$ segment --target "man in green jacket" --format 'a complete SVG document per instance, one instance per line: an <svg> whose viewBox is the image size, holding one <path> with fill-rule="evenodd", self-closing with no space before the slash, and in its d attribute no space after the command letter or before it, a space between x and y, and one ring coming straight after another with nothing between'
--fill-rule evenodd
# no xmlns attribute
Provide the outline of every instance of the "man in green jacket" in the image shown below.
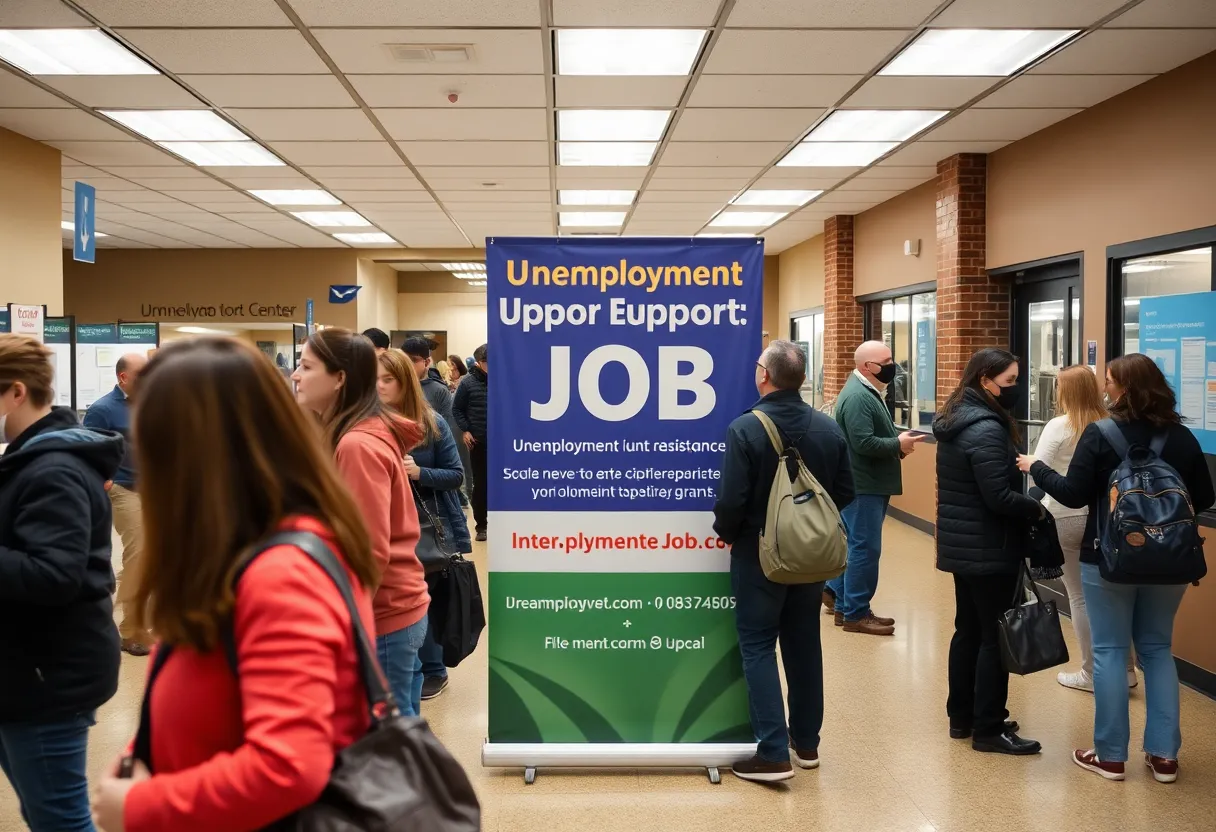
<svg viewBox="0 0 1216 832"><path fill-rule="evenodd" d="M876 616L869 605L877 589L883 523L891 495L902 494L901 459L912 452L925 435L896 430L882 394L897 372L890 349L882 342L866 341L855 352L855 368L835 402L835 418L843 430L849 447L857 498L841 512L848 535L848 564L845 574L827 583L822 603L834 614L836 625L849 632L877 635L893 635L895 620Z"/></svg>

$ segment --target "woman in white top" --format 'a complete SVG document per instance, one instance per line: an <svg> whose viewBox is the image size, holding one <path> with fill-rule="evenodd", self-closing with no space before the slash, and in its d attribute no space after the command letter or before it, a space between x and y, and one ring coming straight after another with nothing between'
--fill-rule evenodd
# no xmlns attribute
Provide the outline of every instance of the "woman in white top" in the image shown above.
<svg viewBox="0 0 1216 832"><path fill-rule="evenodd" d="M1088 425L1107 416L1094 373L1081 364L1062 369L1057 378L1057 410L1060 414L1049 421L1043 429L1034 455L1060 474L1066 474L1081 434ZM1088 508L1070 509L1046 495L1042 503L1053 515L1064 556L1063 579L1068 595L1072 622L1081 651L1082 665L1080 671L1059 673L1057 679L1062 686L1093 692L1093 652L1091 635L1081 580L1079 553L1086 524ZM1128 677L1129 687L1137 684L1133 661L1129 656Z"/></svg>

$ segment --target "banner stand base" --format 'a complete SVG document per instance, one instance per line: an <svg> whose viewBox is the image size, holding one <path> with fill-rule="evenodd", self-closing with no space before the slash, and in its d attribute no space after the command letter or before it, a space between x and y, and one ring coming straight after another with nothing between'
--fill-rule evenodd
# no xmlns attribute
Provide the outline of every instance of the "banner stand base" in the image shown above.
<svg viewBox="0 0 1216 832"><path fill-rule="evenodd" d="M529 785L535 782L538 768L705 768L711 784L719 784L721 779L719 769L750 758L755 754L755 743L508 743L493 743L486 741L482 748L482 765L488 768L524 768L524 783Z"/></svg>

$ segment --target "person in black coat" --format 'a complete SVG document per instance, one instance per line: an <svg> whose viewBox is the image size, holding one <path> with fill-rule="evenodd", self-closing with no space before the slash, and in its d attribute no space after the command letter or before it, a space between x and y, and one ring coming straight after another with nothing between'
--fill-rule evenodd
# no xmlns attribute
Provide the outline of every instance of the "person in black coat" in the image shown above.
<svg viewBox="0 0 1216 832"><path fill-rule="evenodd" d="M953 574L956 600L955 632L950 645L948 714L952 738L972 737L975 750L1020 755L1039 753L1040 743L1017 736L1017 722L1007 722L1008 674L1002 664L998 640L998 619L1012 604L1019 582L1028 522L1043 515L1042 505L1020 492L1020 476L1015 467L1018 430L1010 411L1017 405L1019 360L1003 349L985 349L976 353L967 364L960 384L946 401L933 425L937 441L937 569Z"/></svg>
<svg viewBox="0 0 1216 832"><path fill-rule="evenodd" d="M86 778L87 741L95 710L111 698L117 689L120 649L111 596L116 586L111 563L111 504L105 489L123 459L124 441L120 434L82 429L72 409L51 407L53 376L49 350L32 338L4 333L0 338L0 418L8 447L0 461L0 766L18 794L24 820L34 832L93 829Z"/></svg>
<svg viewBox="0 0 1216 832"><path fill-rule="evenodd" d="M472 504L476 528L476 539L484 542L487 538L487 479L488 457L487 445L488 433L487 419L488 413L488 380L487 345L483 344L474 351L475 362L467 376L461 380L453 401L453 416L462 433L461 439L469 450L473 479Z"/></svg>

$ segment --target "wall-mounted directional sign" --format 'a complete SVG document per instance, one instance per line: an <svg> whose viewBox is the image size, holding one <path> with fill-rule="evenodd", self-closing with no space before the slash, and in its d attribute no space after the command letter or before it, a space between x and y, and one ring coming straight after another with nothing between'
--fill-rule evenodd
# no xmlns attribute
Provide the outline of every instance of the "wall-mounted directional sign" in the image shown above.
<svg viewBox="0 0 1216 832"><path fill-rule="evenodd" d="M96 244L95 221L96 210L95 199L95 187L81 182L75 182L75 220L73 234L73 246L74 260L90 263L95 263Z"/></svg>

